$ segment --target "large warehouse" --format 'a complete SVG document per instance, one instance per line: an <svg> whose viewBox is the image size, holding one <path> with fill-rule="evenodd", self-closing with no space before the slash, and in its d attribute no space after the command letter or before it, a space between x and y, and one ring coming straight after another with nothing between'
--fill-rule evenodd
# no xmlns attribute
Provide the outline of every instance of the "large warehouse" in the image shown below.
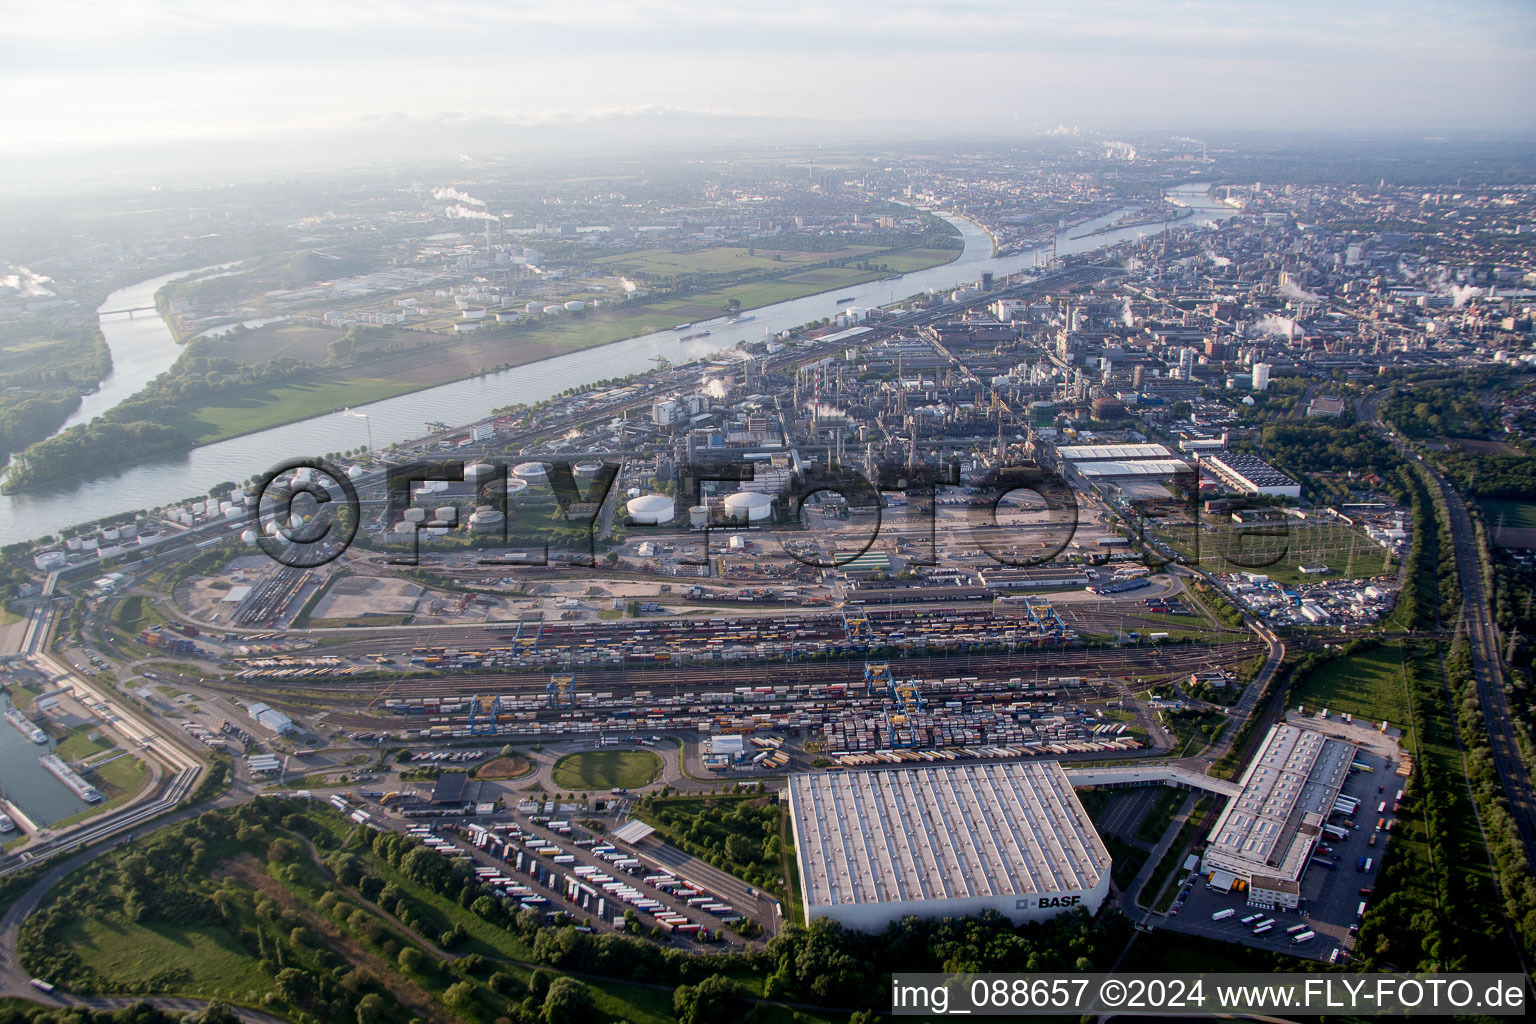
<svg viewBox="0 0 1536 1024"><path fill-rule="evenodd" d="M1057 761L1040 761L792 775L788 787L806 921L825 916L854 929L876 931L905 916L942 917L975 915L990 908L1018 922L1048 918L1079 906L1095 913L1109 890L1110 856Z"/></svg>
<svg viewBox="0 0 1536 1024"><path fill-rule="evenodd" d="M1263 496L1300 497L1300 485L1256 456L1250 454L1219 451L1206 456L1201 465L1211 470L1226 485L1239 493L1252 496Z"/></svg>
<svg viewBox="0 0 1536 1024"><path fill-rule="evenodd" d="M1241 792L1231 798L1211 833L1211 840L1203 856L1202 869L1216 888L1229 890L1239 881L1250 890L1250 899L1295 909L1299 900L1300 880L1355 759L1356 746L1309 729L1281 723L1270 731L1241 781Z"/></svg>

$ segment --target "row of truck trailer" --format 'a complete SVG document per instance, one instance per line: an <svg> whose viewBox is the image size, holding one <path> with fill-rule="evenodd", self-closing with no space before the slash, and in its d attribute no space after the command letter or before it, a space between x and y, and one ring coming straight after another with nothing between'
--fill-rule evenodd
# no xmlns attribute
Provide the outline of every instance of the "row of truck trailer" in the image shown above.
<svg viewBox="0 0 1536 1024"><path fill-rule="evenodd" d="M642 861L609 844L593 843L588 852L609 865L607 869L577 862L577 856L552 841L512 825L489 827L472 823L464 829L468 843L508 865L508 870L481 864L473 869L480 884L528 909L544 912L550 901L521 880L525 877L554 893L576 908L609 923L622 918L627 908L651 917L663 932L709 941L718 927L743 920L743 915L699 884L647 868ZM410 833L448 856L463 853L454 843L437 835L430 826L416 826ZM713 918L713 926L690 919L646 890L666 894ZM561 835L573 833L569 822L549 820L543 826ZM642 877L645 889L623 879L619 874Z"/></svg>

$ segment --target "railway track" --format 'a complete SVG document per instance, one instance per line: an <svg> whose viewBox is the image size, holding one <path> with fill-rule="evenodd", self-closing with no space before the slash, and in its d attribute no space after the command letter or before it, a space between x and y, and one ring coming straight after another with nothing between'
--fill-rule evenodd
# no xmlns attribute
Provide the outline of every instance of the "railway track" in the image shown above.
<svg viewBox="0 0 1536 1024"><path fill-rule="evenodd" d="M1115 651L1079 648L1041 649L1022 654L935 656L897 660L894 665L899 676L930 680L969 675L1043 682L1052 676L1126 677L1158 677L1182 674L1234 664L1255 657L1264 647L1254 640L1210 646L1190 645ZM725 672L720 665L677 668L652 668L624 666L582 668L578 673L580 687L607 690L644 690L660 696L727 691L746 685L758 686L851 683L861 678L863 659L730 665ZM548 683L548 672L538 669L527 672L460 673L413 676L389 680L305 679L286 684L281 680L248 679L237 682L242 693L259 692L281 700L285 694L294 698L357 704L369 702L385 694L394 698L469 696L479 693L514 694L544 694Z"/></svg>

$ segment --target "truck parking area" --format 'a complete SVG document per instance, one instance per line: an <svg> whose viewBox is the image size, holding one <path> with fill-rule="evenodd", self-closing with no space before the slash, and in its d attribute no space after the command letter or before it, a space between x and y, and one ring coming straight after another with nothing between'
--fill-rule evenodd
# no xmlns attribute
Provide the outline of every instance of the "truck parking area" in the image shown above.
<svg viewBox="0 0 1536 1024"><path fill-rule="evenodd" d="M1324 729L1358 745L1357 767L1352 769L1303 875L1299 907L1293 910L1253 901L1247 891L1224 893L1211 888L1198 872L1190 872L1182 881L1181 898L1167 917L1153 921L1155 927L1197 934L1309 959L1337 962L1352 954L1360 920L1369 902L1389 843L1405 779L1396 774L1399 764L1392 741L1378 733L1368 745L1361 733L1371 730L1368 724L1342 723Z"/></svg>

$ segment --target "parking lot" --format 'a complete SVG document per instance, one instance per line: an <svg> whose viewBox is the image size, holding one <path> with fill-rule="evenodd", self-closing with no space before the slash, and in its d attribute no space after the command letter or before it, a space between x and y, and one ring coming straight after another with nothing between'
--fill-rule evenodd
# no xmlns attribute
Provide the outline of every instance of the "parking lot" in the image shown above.
<svg viewBox="0 0 1536 1024"><path fill-rule="evenodd" d="M1155 926L1234 942L1304 958L1329 960L1337 948L1344 956L1353 950L1362 902L1368 902L1383 860L1390 837L1385 823L1394 820L1393 805L1405 781L1396 775L1395 743L1366 723L1346 723L1335 719L1324 722L1308 721L1308 725L1357 744L1357 759L1370 765L1373 771L1351 771L1340 794L1360 801L1354 819L1335 813L1327 821L1348 831L1343 841L1325 835L1301 880L1301 898L1297 911L1251 904L1245 891L1228 894L1213 890L1197 872L1185 875L1181 891L1187 893L1166 918L1154 921ZM1289 931L1299 925L1298 934L1311 930L1316 937L1297 945ZM1265 933L1254 935L1254 928L1269 918L1275 922ZM1317 856L1336 862L1332 870L1317 862ZM1230 909L1235 913L1218 921L1212 915ZM1369 858L1370 870L1361 870L1360 861Z"/></svg>

